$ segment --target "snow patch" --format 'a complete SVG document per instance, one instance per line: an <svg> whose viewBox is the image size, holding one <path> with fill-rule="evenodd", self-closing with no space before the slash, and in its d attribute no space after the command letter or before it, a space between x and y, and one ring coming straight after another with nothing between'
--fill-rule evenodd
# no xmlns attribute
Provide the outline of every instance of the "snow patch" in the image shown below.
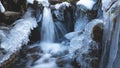
<svg viewBox="0 0 120 68"><path fill-rule="evenodd" d="M58 4L57 5L56 3L55 8L58 9L63 6L69 7L70 5L71 4L67 2L63 2Z"/></svg>
<svg viewBox="0 0 120 68"><path fill-rule="evenodd" d="M93 6L95 3L93 0L79 0L77 3L77 5L82 5L86 7L87 9L91 10Z"/></svg>

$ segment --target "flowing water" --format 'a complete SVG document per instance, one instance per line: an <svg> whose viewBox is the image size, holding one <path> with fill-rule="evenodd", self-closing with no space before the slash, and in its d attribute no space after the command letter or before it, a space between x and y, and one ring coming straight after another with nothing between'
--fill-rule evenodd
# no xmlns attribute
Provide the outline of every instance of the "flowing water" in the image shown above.
<svg viewBox="0 0 120 68"><path fill-rule="evenodd" d="M44 7L43 13L43 17L41 31L41 41L44 42L54 42L55 36L55 26L53 21L51 12L50 8L46 7Z"/></svg>

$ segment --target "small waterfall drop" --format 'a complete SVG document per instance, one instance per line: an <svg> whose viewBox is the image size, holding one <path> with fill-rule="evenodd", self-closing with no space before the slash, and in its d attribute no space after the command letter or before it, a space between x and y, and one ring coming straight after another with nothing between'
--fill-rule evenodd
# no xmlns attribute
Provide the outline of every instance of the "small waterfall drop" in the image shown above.
<svg viewBox="0 0 120 68"><path fill-rule="evenodd" d="M44 7L43 13L43 17L41 31L41 41L44 42L54 42L55 37L54 24L52 17L51 11L50 8L46 7Z"/></svg>
<svg viewBox="0 0 120 68"><path fill-rule="evenodd" d="M30 67L35 68L58 68L57 64L56 63L56 58L51 56L56 55L60 55L62 52L63 54L66 49L67 51L67 47L63 46L59 43L56 43L56 39L57 41L60 37L62 34L62 36L67 32L62 23L58 21L54 22L53 19L51 11L51 8L49 6L49 2L46 0L45 0L41 2L44 7L42 16L43 18L42 17L41 27L41 31L40 29L41 35L41 39L39 44L38 44L43 52L44 53L39 53L43 55L40 56L42 57L38 59L33 66Z"/></svg>

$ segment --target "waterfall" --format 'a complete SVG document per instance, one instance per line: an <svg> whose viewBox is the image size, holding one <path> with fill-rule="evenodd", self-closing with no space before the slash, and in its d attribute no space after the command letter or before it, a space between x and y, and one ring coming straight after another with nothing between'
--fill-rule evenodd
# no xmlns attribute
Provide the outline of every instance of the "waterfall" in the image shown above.
<svg viewBox="0 0 120 68"><path fill-rule="evenodd" d="M67 33L67 32L62 22L58 20L59 21L54 21L52 16L51 9L49 6L49 4L47 0L44 0L41 2L44 7L42 16L41 27L40 34L41 32L41 39L39 44L37 44L39 47L40 45L40 47L43 52L41 56L41 58L40 58L36 61L35 62L33 66L30 67L35 68L58 68L58 67L56 63L56 59L55 57L51 57L55 55L60 55L60 57L62 53L63 55L66 50L67 50L67 46L63 46L62 44L55 42L58 41L61 37L62 36L66 33ZM67 4L69 3L64 3L58 5L59 7L64 6L62 4L63 4L66 6L65 4Z"/></svg>
<svg viewBox="0 0 120 68"><path fill-rule="evenodd" d="M43 13L43 17L41 31L41 41L44 42L54 42L55 36L54 23L52 17L51 11L50 8L46 7L44 7Z"/></svg>

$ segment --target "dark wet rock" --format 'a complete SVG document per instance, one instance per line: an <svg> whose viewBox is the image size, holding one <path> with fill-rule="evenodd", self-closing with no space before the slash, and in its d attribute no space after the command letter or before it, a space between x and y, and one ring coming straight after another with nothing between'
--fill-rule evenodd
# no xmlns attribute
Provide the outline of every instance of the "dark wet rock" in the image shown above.
<svg viewBox="0 0 120 68"><path fill-rule="evenodd" d="M2 63L0 63L0 67L3 68L10 68L14 61L17 56L18 56L19 52L18 50L16 53L14 53L10 54L10 52L6 52L2 58L2 59L6 57L7 59L5 60L6 61L0 60L4 62ZM9 54L10 56L8 59L7 57Z"/></svg>
<svg viewBox="0 0 120 68"><path fill-rule="evenodd" d="M21 17L21 13L17 12L9 11L7 11L1 16L2 18L1 17L2 21L3 22L7 25L9 25L13 24L13 22Z"/></svg>
<svg viewBox="0 0 120 68"><path fill-rule="evenodd" d="M3 4L6 10L9 11L22 12L24 12L26 9L26 0L1 0L1 1Z"/></svg>
<svg viewBox="0 0 120 68"><path fill-rule="evenodd" d="M64 57L57 57L57 58L56 62L59 67L65 67L65 65L71 63L71 59L67 56L62 56Z"/></svg>
<svg viewBox="0 0 120 68"><path fill-rule="evenodd" d="M50 3L53 4L60 3L66 0L50 0Z"/></svg>
<svg viewBox="0 0 120 68"><path fill-rule="evenodd" d="M75 5L77 1L80 1L78 0L50 0L51 5L52 4L55 4L65 2L65 1L70 3L74 5Z"/></svg>
<svg viewBox="0 0 120 68"><path fill-rule="evenodd" d="M28 43L33 44L34 42L38 42L40 39L40 28L39 27L35 28L35 29L31 31L31 35L29 36L30 42Z"/></svg>
<svg viewBox="0 0 120 68"><path fill-rule="evenodd" d="M95 41L99 43L102 43L103 31L103 24L98 24L95 26L94 27L92 32L94 32L92 34L94 42Z"/></svg>
<svg viewBox="0 0 120 68"><path fill-rule="evenodd" d="M25 46L21 49L23 50L20 50L20 52L18 56L16 57L14 62L12 66L10 67L14 67L12 68L17 67L22 68L20 67L21 65L22 67L23 68L26 68L27 65L32 65L32 63L39 59L41 57L40 53L42 53L40 47L39 46L35 46L35 47L31 45L30 44L30 48L29 46Z"/></svg>
<svg viewBox="0 0 120 68"><path fill-rule="evenodd" d="M2 14L0 12L0 22L2 22L2 24L9 25L11 25L14 21L18 19L23 15L26 10L26 0L1 0L1 1L4 6L6 10L7 11Z"/></svg>

